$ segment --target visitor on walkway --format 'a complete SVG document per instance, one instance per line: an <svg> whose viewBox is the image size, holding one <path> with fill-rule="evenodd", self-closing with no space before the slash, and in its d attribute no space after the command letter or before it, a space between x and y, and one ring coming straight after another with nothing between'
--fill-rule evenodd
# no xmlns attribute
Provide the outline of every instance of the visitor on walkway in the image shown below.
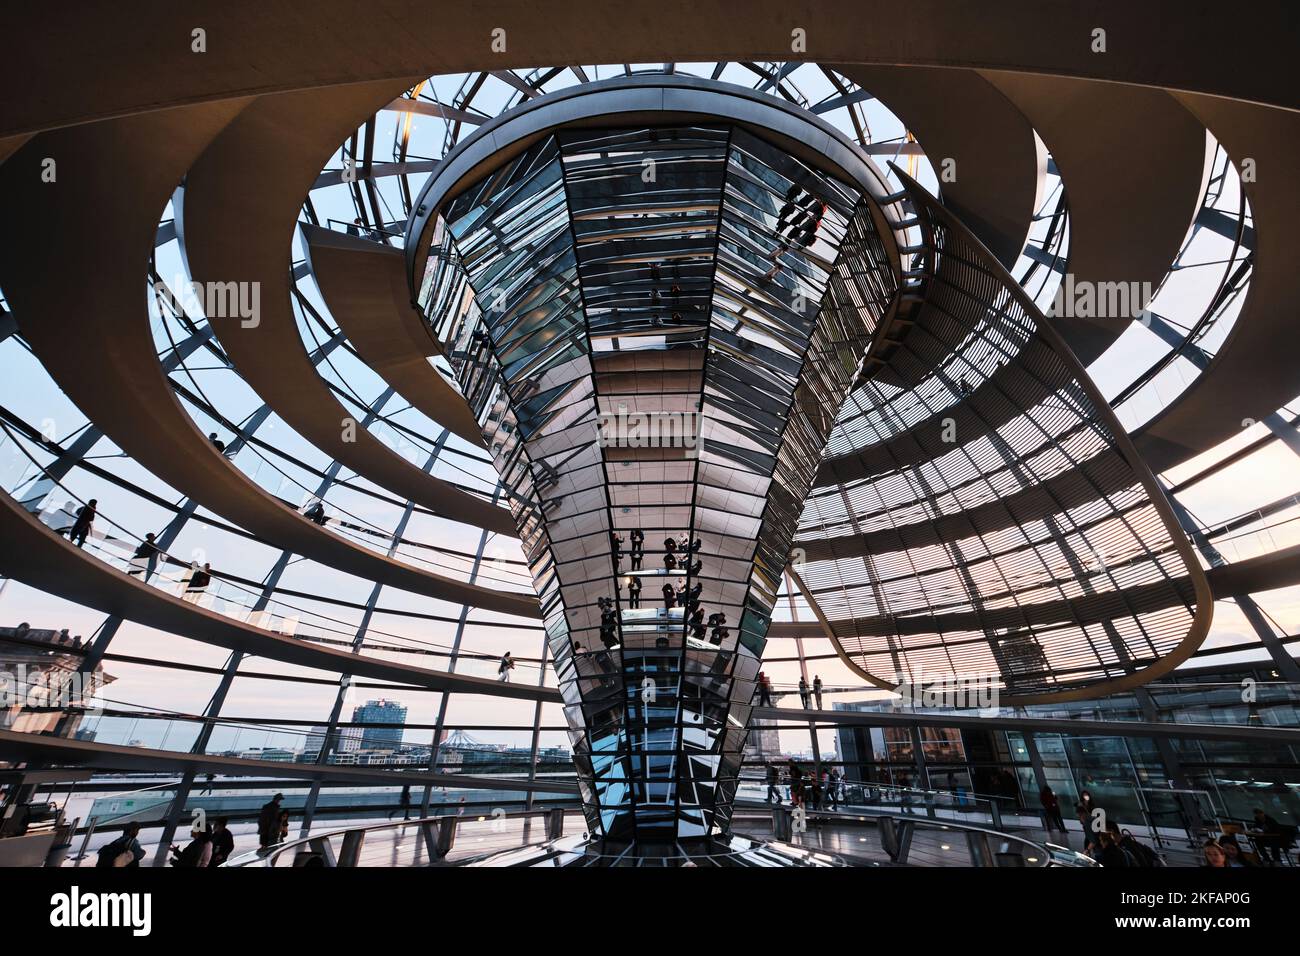
<svg viewBox="0 0 1300 956"><path fill-rule="evenodd" d="M212 837L212 854L208 866L215 867L222 865L234 852L234 838L228 827L228 818L224 816L215 818Z"/></svg>
<svg viewBox="0 0 1300 956"><path fill-rule="evenodd" d="M139 574L145 577L154 571L156 558L160 550L155 541L155 534L151 532L146 534L145 539L135 550L131 559L128 574L133 575Z"/></svg>
<svg viewBox="0 0 1300 956"><path fill-rule="evenodd" d="M305 517L317 524L323 526L326 522L326 513L322 502L317 498L309 507L304 514Z"/></svg>
<svg viewBox="0 0 1300 956"><path fill-rule="evenodd" d="M184 600L190 603L197 603L204 597L211 582L211 569L209 563L205 563L200 570L197 566L197 561L192 565L193 569L187 585Z"/></svg>
<svg viewBox="0 0 1300 956"><path fill-rule="evenodd" d="M1254 853L1244 851L1238 842L1236 834L1229 834L1219 838L1219 843L1227 858L1229 867L1234 868L1238 867L1251 868L1262 866L1261 862Z"/></svg>
<svg viewBox="0 0 1300 956"><path fill-rule="evenodd" d="M90 499L87 504L77 509L74 522L68 532L69 540L79 548L83 546L86 539L90 534L94 520L97 515L97 499Z"/></svg>
<svg viewBox="0 0 1300 956"><path fill-rule="evenodd" d="M1133 859L1137 861L1136 865L1144 867L1158 867L1166 865L1160 857L1152 848L1137 841L1129 830L1123 830L1119 837L1121 848Z"/></svg>
<svg viewBox="0 0 1300 956"><path fill-rule="evenodd" d="M815 675L812 687L817 711L823 709L823 684L821 678Z"/></svg>
<svg viewBox="0 0 1300 956"><path fill-rule="evenodd" d="M1203 846L1203 865L1212 868L1229 868L1233 866L1224 850L1215 839L1207 839ZM1237 866L1242 865L1238 862Z"/></svg>
<svg viewBox="0 0 1300 956"><path fill-rule="evenodd" d="M277 793L265 804L260 809L258 820L258 836L260 849L265 849L278 842L279 831L278 827L281 807L284 797L283 793Z"/></svg>
<svg viewBox="0 0 1300 956"><path fill-rule="evenodd" d="M764 707L773 707L771 693L771 680L765 672L760 671L757 677L759 701L759 706Z"/></svg>
<svg viewBox="0 0 1300 956"><path fill-rule="evenodd" d="M775 764L769 763L766 768L767 796L767 802L777 805L781 805L783 803L779 789L780 779L780 772Z"/></svg>
<svg viewBox="0 0 1300 956"><path fill-rule="evenodd" d="M802 708L806 710L810 708L810 703L809 686L805 678L801 676L798 685L798 690L801 702Z"/></svg>
<svg viewBox="0 0 1300 956"><path fill-rule="evenodd" d="M642 530L638 528L630 531L630 549L631 571L640 571L644 552L644 534Z"/></svg>
<svg viewBox="0 0 1300 956"><path fill-rule="evenodd" d="M122 835L98 850L95 868L130 867L138 867L146 853L139 843L138 837L141 827L138 822L132 822L125 825Z"/></svg>
<svg viewBox="0 0 1300 956"><path fill-rule="evenodd" d="M1105 811L1097 813L1100 809L1094 801L1090 791L1084 789L1075 805L1076 817L1080 822L1083 829L1084 853L1096 848L1097 841L1096 836L1097 830L1104 826Z"/></svg>
<svg viewBox="0 0 1300 956"><path fill-rule="evenodd" d="M802 770L792 758L788 765L790 799L792 805L797 806L802 805L804 799Z"/></svg>
<svg viewBox="0 0 1300 956"><path fill-rule="evenodd" d="M639 578L634 576L628 579L629 609L639 609L640 605L640 597L642 589L642 585Z"/></svg>
<svg viewBox="0 0 1300 956"><path fill-rule="evenodd" d="M662 588L665 612L669 611L675 606L676 592L671 583L665 583Z"/></svg>
<svg viewBox="0 0 1300 956"><path fill-rule="evenodd" d="M391 820L400 810L404 820L409 820L411 807L412 806L411 799L410 784L403 786L399 796L399 808L389 813L388 818Z"/></svg>
<svg viewBox="0 0 1300 956"><path fill-rule="evenodd" d="M190 843L182 850L176 845L170 846L170 865L177 867L194 868L205 868L210 866L213 853L212 837L206 830L192 831Z"/></svg>
<svg viewBox="0 0 1300 956"><path fill-rule="evenodd" d="M1281 863L1281 851L1295 845L1297 834L1297 827L1287 826L1280 823L1261 808L1254 808L1253 813L1255 828L1251 835L1266 863L1277 864Z"/></svg>
<svg viewBox="0 0 1300 956"><path fill-rule="evenodd" d="M515 663L508 650L500 660L498 668L498 678L499 682L508 683L510 679L510 671L514 669Z"/></svg>
<svg viewBox="0 0 1300 956"><path fill-rule="evenodd" d="M1067 832L1061 814L1058 800L1053 790L1048 786L1044 785L1040 791L1040 803L1043 809L1045 826L1048 831L1056 830L1063 834Z"/></svg>

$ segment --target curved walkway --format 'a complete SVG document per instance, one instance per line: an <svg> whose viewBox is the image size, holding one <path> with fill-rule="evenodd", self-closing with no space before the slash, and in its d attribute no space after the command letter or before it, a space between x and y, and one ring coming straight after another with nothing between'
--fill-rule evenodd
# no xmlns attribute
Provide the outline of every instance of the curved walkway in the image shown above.
<svg viewBox="0 0 1300 956"><path fill-rule="evenodd" d="M0 574L82 605L193 640L291 664L437 690L539 701L560 701L559 690L533 685L507 683L416 667L384 659L351 653L255 627L173 596L86 554L32 516L9 496L0 493Z"/></svg>
<svg viewBox="0 0 1300 956"><path fill-rule="evenodd" d="M360 766L296 763L159 750L0 730L0 756L7 760L28 761L37 758L56 761L61 765L100 768L107 770L138 770L154 773L170 771L220 774L224 776L317 780L399 786L419 784L437 787L571 794L576 792L576 784L567 781L438 773L414 770L379 770Z"/></svg>

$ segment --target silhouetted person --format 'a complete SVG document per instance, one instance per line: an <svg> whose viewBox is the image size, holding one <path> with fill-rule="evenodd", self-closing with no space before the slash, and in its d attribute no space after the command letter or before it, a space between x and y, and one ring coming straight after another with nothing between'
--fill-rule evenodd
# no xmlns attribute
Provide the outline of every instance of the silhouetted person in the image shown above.
<svg viewBox="0 0 1300 956"><path fill-rule="evenodd" d="M281 804L284 798L283 793L276 793L260 810L258 820L258 831L259 847L263 849L267 848L278 842L279 830L279 819L281 811Z"/></svg>
<svg viewBox="0 0 1300 956"><path fill-rule="evenodd" d="M780 776L780 772L776 765L769 763L766 769L767 793L767 801L780 806L783 802L779 790Z"/></svg>
<svg viewBox="0 0 1300 956"><path fill-rule="evenodd" d="M810 705L809 690L809 686L805 678L801 677L798 684L798 690L801 702L802 708L808 710Z"/></svg>
<svg viewBox="0 0 1300 956"><path fill-rule="evenodd" d="M760 671L757 678L757 687L759 699L759 706L764 707L771 707L772 705L770 678L764 672Z"/></svg>
<svg viewBox="0 0 1300 956"><path fill-rule="evenodd" d="M183 850L175 845L170 846L171 865L176 867L195 868L210 866L213 852L211 835L205 831L197 831L192 833L192 838L190 842Z"/></svg>
<svg viewBox="0 0 1300 956"><path fill-rule="evenodd" d="M633 529L630 534L630 552L631 570L636 571L641 570L642 561L644 552L644 533L639 529Z"/></svg>
<svg viewBox="0 0 1300 956"><path fill-rule="evenodd" d="M138 837L141 827L138 822L132 822L125 825L121 836L100 848L97 854L96 868L129 867L138 867L146 853L139 843Z"/></svg>
<svg viewBox="0 0 1300 956"><path fill-rule="evenodd" d="M1260 808L1254 808L1253 818L1257 832L1253 837L1265 861L1276 864L1280 862L1282 848L1295 842L1296 831L1294 827L1287 828Z"/></svg>
<svg viewBox="0 0 1300 956"><path fill-rule="evenodd" d="M622 554L623 537L616 531L610 531L612 557L616 571L620 565Z"/></svg>
<svg viewBox="0 0 1300 956"><path fill-rule="evenodd" d="M674 552L666 552L664 558L664 566L666 571L673 571L677 569L679 563Z"/></svg>
<svg viewBox="0 0 1300 956"><path fill-rule="evenodd" d="M155 534L151 532L146 534L145 539L135 550L132 557L128 574L132 575L139 574L146 576L153 572L159 549L155 541Z"/></svg>
<svg viewBox="0 0 1300 956"><path fill-rule="evenodd" d="M403 820L408 820L410 816L411 804L412 806L410 785L404 785L399 796L399 808L403 815ZM396 810L388 815L390 820L398 811Z"/></svg>
<svg viewBox="0 0 1300 956"><path fill-rule="evenodd" d="M208 438L213 447L220 453L224 455L226 448L225 442L221 440L216 432L214 432L209 434Z"/></svg>
<svg viewBox="0 0 1300 956"><path fill-rule="evenodd" d="M500 660L498 668L498 680L501 682L509 682L510 675L510 671L515 668L515 663L508 650Z"/></svg>
<svg viewBox="0 0 1300 956"><path fill-rule="evenodd" d="M211 571L210 564L205 563L201 569L195 567L187 584L184 599L192 603L199 601L204 595L211 582Z"/></svg>
<svg viewBox="0 0 1300 956"><path fill-rule="evenodd" d="M223 816L215 819L212 837L212 854L209 864L210 868L222 865L230 857L234 850L234 838L228 827L228 818Z"/></svg>
<svg viewBox="0 0 1300 956"><path fill-rule="evenodd" d="M675 591L671 583L665 583L662 589L665 611L672 609L675 605Z"/></svg>
<svg viewBox="0 0 1300 956"><path fill-rule="evenodd" d="M1136 860L1138 866L1147 867L1158 867L1164 865L1162 860L1152 848L1136 840L1130 831L1124 830L1119 838L1119 845L1132 860Z"/></svg>
<svg viewBox="0 0 1300 956"><path fill-rule="evenodd" d="M802 770L792 758L788 765L789 783L791 802L794 805L800 805L803 801L803 777Z"/></svg>
<svg viewBox="0 0 1300 956"><path fill-rule="evenodd" d="M347 228L347 234L351 236L361 237L363 230L363 225L360 218L356 217L353 221Z"/></svg>
<svg viewBox="0 0 1300 956"><path fill-rule="evenodd" d="M1054 829L1062 833L1066 832L1057 797L1050 787L1045 785L1041 788L1039 796L1044 813L1045 825L1048 830Z"/></svg>
<svg viewBox="0 0 1300 956"><path fill-rule="evenodd" d="M631 577L628 583L629 609L639 609L640 605L640 598L642 587L639 577Z"/></svg>
<svg viewBox="0 0 1300 956"><path fill-rule="evenodd" d="M1112 868L1121 868L1130 866L1130 862L1120 846L1117 837L1107 830L1102 830L1096 836L1096 843L1097 849L1093 856L1103 867Z"/></svg>
<svg viewBox="0 0 1300 956"><path fill-rule="evenodd" d="M317 498L303 515L318 525L324 525L326 522L326 513L322 502Z"/></svg>
<svg viewBox="0 0 1300 956"><path fill-rule="evenodd" d="M69 531L69 540L79 548L83 546L92 529L93 522L97 514L97 499L90 499L87 503L78 509L75 514L75 520Z"/></svg>
<svg viewBox="0 0 1300 956"><path fill-rule="evenodd" d="M813 693L817 710L823 710L823 684L821 678L815 674L814 680L812 685Z"/></svg>

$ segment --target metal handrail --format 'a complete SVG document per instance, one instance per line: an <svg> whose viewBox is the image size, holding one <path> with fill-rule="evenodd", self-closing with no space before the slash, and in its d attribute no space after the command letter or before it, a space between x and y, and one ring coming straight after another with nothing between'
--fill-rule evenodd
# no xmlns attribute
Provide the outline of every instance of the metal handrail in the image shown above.
<svg viewBox="0 0 1300 956"><path fill-rule="evenodd" d="M1018 854L1026 863L1038 867L1063 866L1094 866L1095 861L1068 848L1048 843L1039 843L1020 836L984 826L906 814L889 813L870 808L850 811L804 810L804 819L824 819L846 824L865 823L869 817L881 826L882 847L895 863L906 864L910 845L911 832L919 825L923 828L959 831L966 834L972 863L976 866L997 866L997 856L1005 851L993 851L990 841L994 840L1022 845L1035 855ZM794 810L789 807L775 807L773 811L774 829L779 839L789 829Z"/></svg>
<svg viewBox="0 0 1300 956"><path fill-rule="evenodd" d="M318 855L326 867L354 867L366 835L396 828L419 827L423 832L431 861L445 855L454 840L454 825L463 819L463 811L397 821L386 821L370 825L340 828L306 836L232 857L222 865L228 867L264 866L273 868L284 853L308 850ZM540 809L507 812L492 815L494 820L542 817L548 820L548 839L562 835L563 816L569 807L547 807ZM336 858L328 842L331 837L343 837L342 853ZM438 830L436 837L433 831L436 826Z"/></svg>

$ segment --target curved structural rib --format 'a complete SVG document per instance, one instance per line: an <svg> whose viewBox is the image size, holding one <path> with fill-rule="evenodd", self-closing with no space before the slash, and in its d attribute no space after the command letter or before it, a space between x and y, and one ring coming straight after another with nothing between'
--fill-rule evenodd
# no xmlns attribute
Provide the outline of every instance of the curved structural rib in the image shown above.
<svg viewBox="0 0 1300 956"><path fill-rule="evenodd" d="M1046 170L1045 162L1041 162L1032 124L990 83L973 70L890 66L866 66L838 64L836 70L884 103L905 123L940 172L944 160L953 159L957 179L942 184L945 203L1009 269L1016 264L1029 232Z"/></svg>
<svg viewBox="0 0 1300 956"><path fill-rule="evenodd" d="M1208 582L1158 485L1084 369L1031 301L979 242L923 189L909 181L909 192L936 264L927 289L927 302L972 329L984 322L1008 339L1032 335L1037 348L993 354L1003 364L992 380L1004 405L1017 411L1002 428L966 436L955 419L950 435L938 435L925 466L899 469L874 481L884 527L895 522L890 502L924 492L936 502L930 520L966 513L975 501L990 501L1033 486L1107 453L1115 492L1097 495L1098 500L987 536L974 524L928 547L872 554L859 560L810 564L802 572L832 629L837 650L852 669L878 685L886 677L915 680L955 673L996 675L1010 697L1023 703L1097 696L1143 684L1172 670L1195 651L1208 631L1213 605ZM944 494L945 488L966 482L969 490L960 495ZM954 353L951 365L958 375L965 359ZM1004 377L1008 366L1019 364L1017 378ZM1002 475L997 485L980 475Z"/></svg>
<svg viewBox="0 0 1300 956"><path fill-rule="evenodd" d="M36 519L9 496L0 493L0 574L82 605L201 642L296 665L438 690L540 701L559 701L558 690L533 685L515 684L421 668L379 658L351 653L255 627L172 596L85 553Z"/></svg>
<svg viewBox="0 0 1300 956"><path fill-rule="evenodd" d="M77 31L68 31L66 18L36 6L16 16L12 32L40 55L0 59L2 88L33 90L33 95L7 101L0 136L214 99L402 76L536 67L540 63L662 63L668 50L682 63L725 59L781 62L790 55L792 9L788 0L751 0L740 17L734 0L662 0L652 16L622 4L538 4L532 0L457 5L456 16L430 16L426 0L387 0L383 16L359 16L352 0L316 0L307 21L298 5L260 5L253 30L246 9L213 0L182 5L153 0L135 7L151 28L121 35L121 7L79 8ZM902 64L1016 70L1190 90L1295 108L1293 11L1285 4L1267 5L1245 17L1207 16L1181 19L1175 43L1171 43L1170 3L1107 3L1105 20L1112 47L1101 57L1089 49L1099 4L1044 4L1037 0L1011 0L995 5L922 0L902 9L892 0L830 0L798 7L798 26L806 30L810 56L827 63ZM201 57L192 54L188 38L196 22L237 42L214 44ZM491 49L492 29L504 28L510 40L504 53ZM85 63L97 64L97 82L89 86L82 79Z"/></svg>
<svg viewBox="0 0 1300 956"><path fill-rule="evenodd" d="M266 541L345 572L431 597L534 618L541 616L535 596L508 594L422 571L328 533L264 491L215 450L177 400L159 362L146 307L146 272L160 213L191 161L247 101L233 101L145 114L42 134L0 166L0 190L10 204L0 226L7 252L0 260L0 283L26 340L52 377L76 405L126 453L173 488ZM57 160L58 182L38 188L44 158ZM67 282L68 270L75 267L96 278L94 282Z"/></svg>
<svg viewBox="0 0 1300 956"><path fill-rule="evenodd" d="M430 419L475 445L482 446L482 434L463 396L427 360L443 350L420 314L411 307L403 254L392 246L303 223L302 231L316 282L335 320L365 362L394 387L399 394Z"/></svg>
<svg viewBox="0 0 1300 956"><path fill-rule="evenodd" d="M989 71L979 73L1022 111L1046 143L1061 174L1069 202L1070 222L1069 270L1077 287L1087 283L1123 282L1159 288L1180 249L1203 195L1207 161L1205 127L1166 91L1064 78ZM1051 322L1085 368L1119 338L1135 316L1076 317L1052 312Z"/></svg>
<svg viewBox="0 0 1300 956"><path fill-rule="evenodd" d="M1295 356L1296 263L1300 260L1300 233L1295 220L1300 207L1300 178L1295 173L1295 156L1300 137L1300 111L1268 108L1198 95L1176 94L1179 100L1207 127L1239 168L1249 158L1258 174L1242 184L1252 208L1255 243L1255 261L1245 302L1230 334L1199 378L1176 401L1144 426L1134 440L1155 471L1168 469L1241 432L1244 418L1261 420L1300 394L1300 365Z"/></svg>
<svg viewBox="0 0 1300 956"><path fill-rule="evenodd" d="M249 321L239 316L208 316L221 344L246 382L293 428L329 456L394 493L445 516L499 533L515 534L510 512L423 472L379 441L336 399L307 355L291 303L291 250L298 211L321 166L346 135L395 95L422 79L415 78L264 97L250 104L213 140L187 175L182 209L178 215L183 247L195 282L252 283L259 291L260 315Z"/></svg>

